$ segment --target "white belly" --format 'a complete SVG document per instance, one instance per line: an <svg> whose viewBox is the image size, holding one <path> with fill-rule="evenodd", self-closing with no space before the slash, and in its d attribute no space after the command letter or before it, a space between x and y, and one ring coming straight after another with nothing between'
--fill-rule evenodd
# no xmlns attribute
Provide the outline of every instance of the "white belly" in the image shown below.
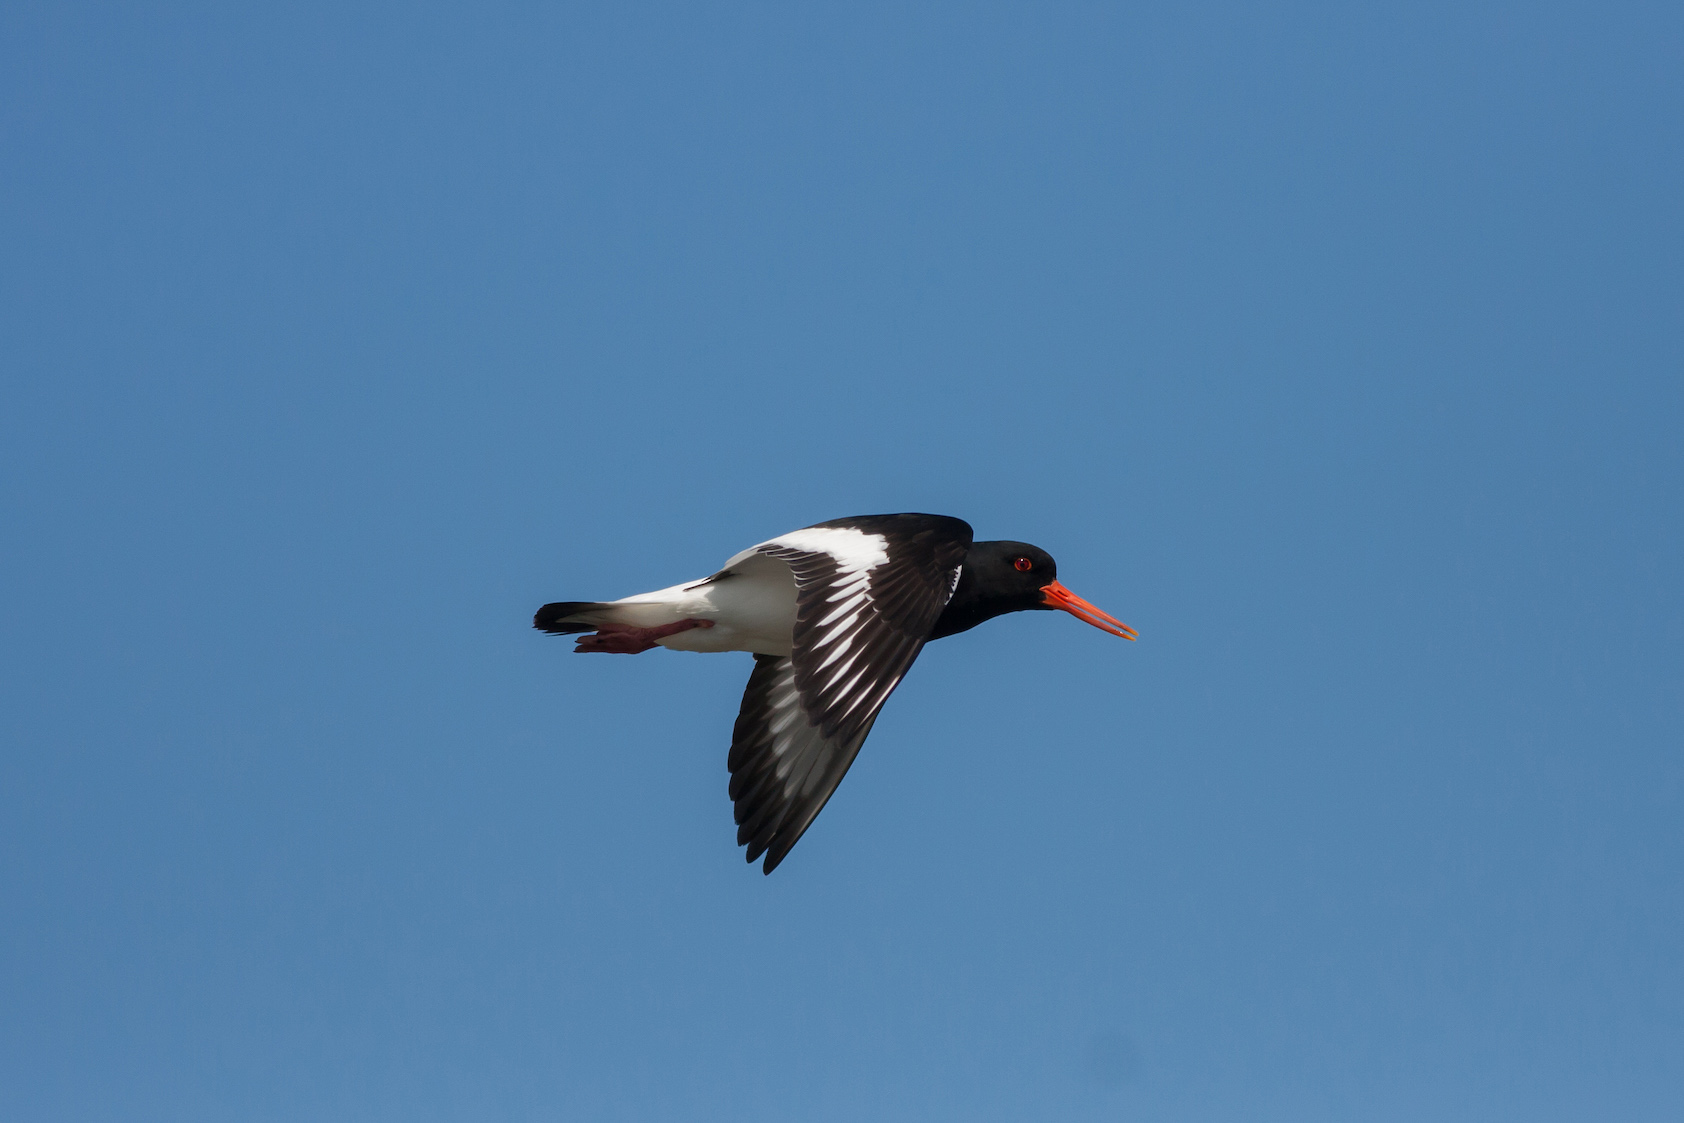
<svg viewBox="0 0 1684 1123"><path fill-rule="evenodd" d="M672 650L703 652L743 651L784 656L791 655L796 610L796 588L792 571L786 562L756 554L737 562L726 577L704 583L694 582L615 601L612 620L651 628L685 619L712 620L712 628L695 628L660 639L657 643Z"/></svg>

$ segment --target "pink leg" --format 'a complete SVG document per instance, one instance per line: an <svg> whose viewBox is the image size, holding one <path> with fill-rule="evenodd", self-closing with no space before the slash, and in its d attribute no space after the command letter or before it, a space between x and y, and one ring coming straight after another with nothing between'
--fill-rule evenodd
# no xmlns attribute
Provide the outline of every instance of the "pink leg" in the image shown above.
<svg viewBox="0 0 1684 1123"><path fill-rule="evenodd" d="M596 633L578 636L575 652L592 652L637 654L657 646L656 640L695 628L712 628L714 621L699 619L686 619L672 624L656 627L642 627L620 624L602 624Z"/></svg>

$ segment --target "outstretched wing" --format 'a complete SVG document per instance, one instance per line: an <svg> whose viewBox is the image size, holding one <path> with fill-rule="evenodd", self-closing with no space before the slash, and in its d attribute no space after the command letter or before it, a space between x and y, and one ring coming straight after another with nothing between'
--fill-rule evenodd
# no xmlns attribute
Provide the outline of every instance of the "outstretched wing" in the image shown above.
<svg viewBox="0 0 1684 1123"><path fill-rule="evenodd" d="M746 859L752 863L765 853L764 873L774 870L823 807L855 758L871 724L850 739L827 738L808 719L800 702L792 657L757 655L735 727L729 762L731 773L730 790L738 830L737 843L747 847Z"/></svg>
<svg viewBox="0 0 1684 1123"><path fill-rule="evenodd" d="M971 528L961 520L935 515L901 514L835 520L773 539L751 550L788 563L797 584L797 611L791 656L758 655L736 724L729 761L739 845L745 845L750 863L765 852L765 873L774 870L818 814L847 771L883 705L919 653L953 591L972 537Z"/></svg>

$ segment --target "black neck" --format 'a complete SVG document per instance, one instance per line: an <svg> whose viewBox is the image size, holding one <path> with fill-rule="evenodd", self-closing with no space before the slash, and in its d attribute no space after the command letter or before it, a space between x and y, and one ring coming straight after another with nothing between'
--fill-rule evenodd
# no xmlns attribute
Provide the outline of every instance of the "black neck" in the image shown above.
<svg viewBox="0 0 1684 1123"><path fill-rule="evenodd" d="M1000 590L990 590L974 577L972 567L968 565L963 569L953 596L938 620L929 638L934 640L965 631L998 616L1017 611L1047 608L1038 590L1032 593L1013 592L1005 595Z"/></svg>

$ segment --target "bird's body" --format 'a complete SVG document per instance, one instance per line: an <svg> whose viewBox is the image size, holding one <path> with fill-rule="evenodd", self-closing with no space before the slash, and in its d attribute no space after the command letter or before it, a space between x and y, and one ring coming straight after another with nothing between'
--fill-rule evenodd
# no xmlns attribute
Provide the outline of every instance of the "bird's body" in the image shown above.
<svg viewBox="0 0 1684 1123"><path fill-rule="evenodd" d="M658 646L696 652L748 651L757 657L735 729L729 763L740 845L747 845L749 862L766 853L765 872L770 873L805 831L846 772L881 708L926 642L970 628L994 616L1024 609L1061 608L1102 629L1133 639L1133 631L1070 593L1056 581L1056 565L1043 550L1018 542L973 542L970 526L957 518L921 514L895 514L835 520L774 538L733 556L718 573L698 580L610 602L558 602L539 609L533 625L549 633L581 635L577 651L636 653Z"/></svg>
<svg viewBox="0 0 1684 1123"><path fill-rule="evenodd" d="M790 655L797 600L796 584L787 562L750 552L732 559L721 572L730 571L732 580L699 579L652 592L640 594L574 613L579 620L602 626L611 634L615 625L657 629L687 620L707 621L710 626L689 629L661 637L654 643L673 650L700 652L742 651Z"/></svg>

